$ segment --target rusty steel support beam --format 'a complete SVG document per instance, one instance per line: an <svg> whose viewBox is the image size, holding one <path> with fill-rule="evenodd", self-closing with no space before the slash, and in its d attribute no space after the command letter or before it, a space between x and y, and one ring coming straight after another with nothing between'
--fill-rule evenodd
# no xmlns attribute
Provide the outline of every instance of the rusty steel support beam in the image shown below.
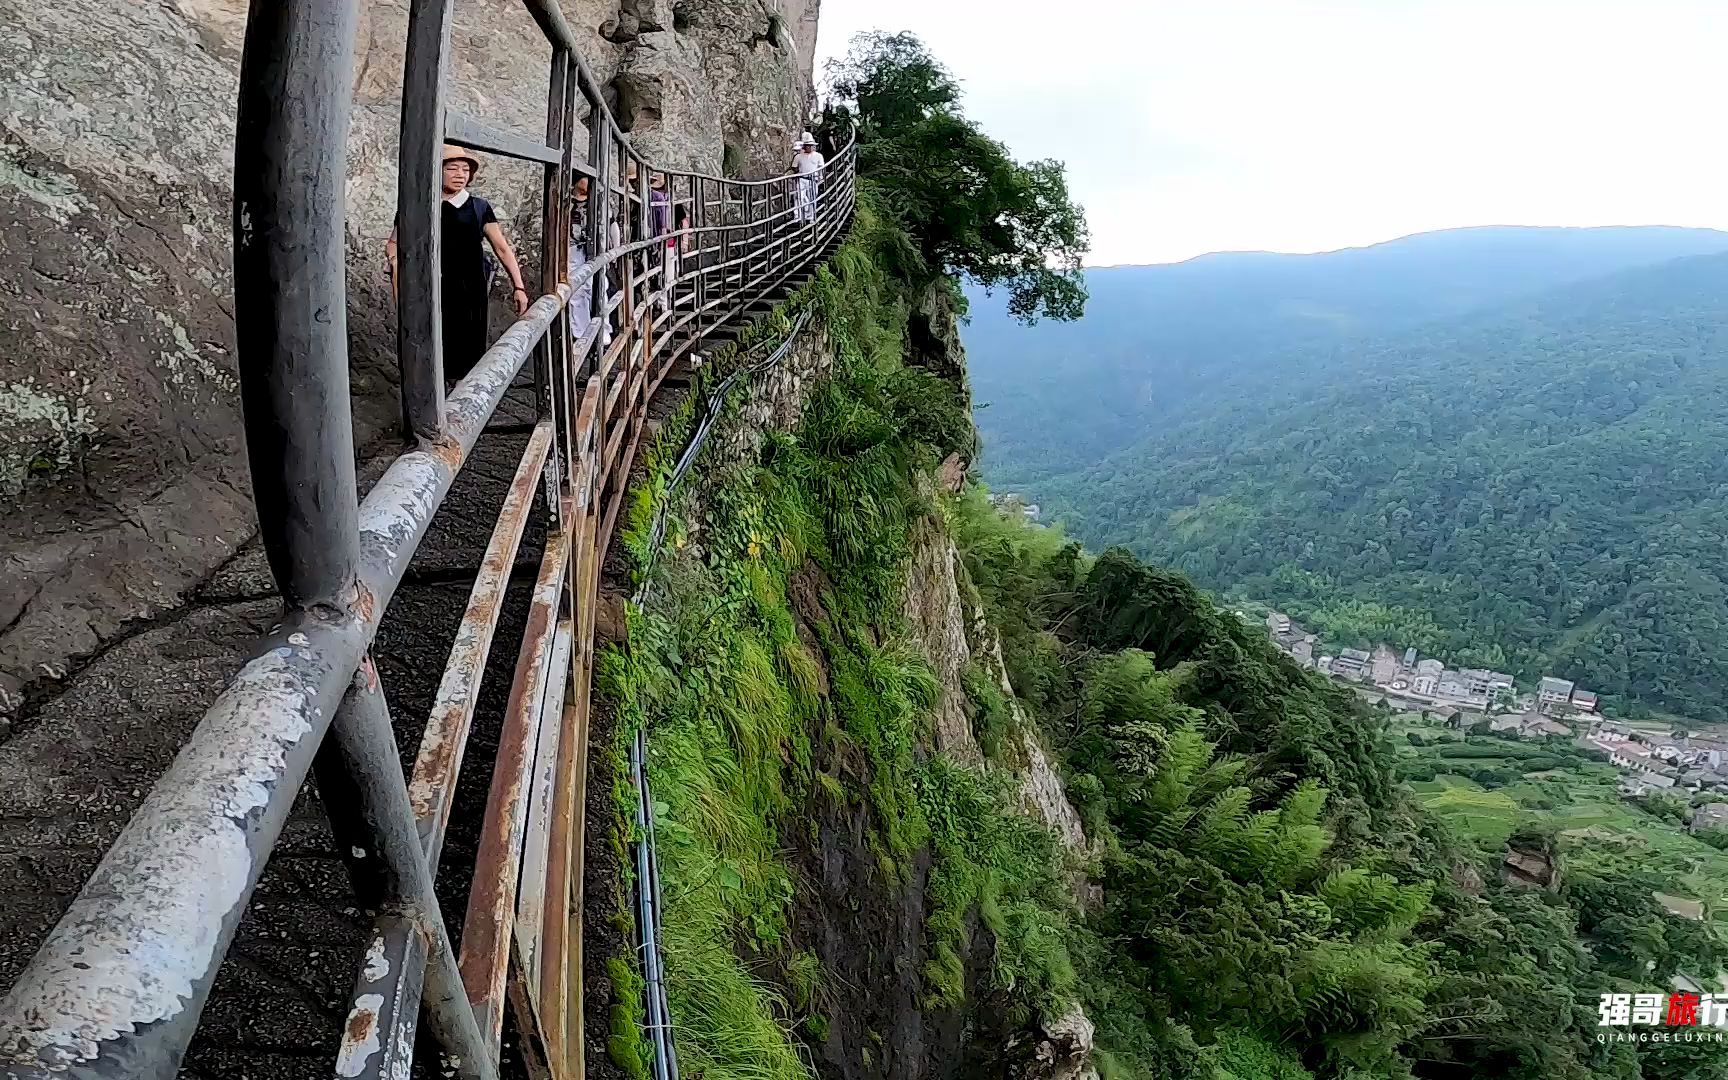
<svg viewBox="0 0 1728 1080"><path fill-rule="evenodd" d="M567 615L559 620L554 631L551 657L541 696L538 738L532 766L514 932L524 961L528 980L537 989L545 957L542 939L553 821L553 800L559 784L558 767L563 754L564 716L569 685L570 663L574 642L574 623ZM571 580L567 568L564 579L567 590Z"/></svg>
<svg viewBox="0 0 1728 1080"><path fill-rule="evenodd" d="M336 1076L366 1080L393 1080L411 1070L421 991L434 1037L443 1049L448 1069L464 1080L496 1080L497 1070L462 990L455 957L416 829L390 718L374 665L369 657L361 663L317 760L319 788L337 840L353 874L361 906L378 909L382 922L411 931L389 949L386 935L377 931L361 965L337 1057ZM392 979L391 953L399 964L406 979Z"/></svg>
<svg viewBox="0 0 1728 1080"><path fill-rule="evenodd" d="M435 874L479 687L516 554L551 443L551 425L542 422L529 441L495 527L451 651L418 752L411 787L404 789L418 849L429 874ZM428 937L424 922L405 912L381 907L352 997L336 1072L339 1077L392 1078L405 1074L412 1062L415 1028L427 966ZM459 1007L473 1020L451 956L432 997L440 1009ZM456 977L453 985L441 980L445 976Z"/></svg>
<svg viewBox="0 0 1728 1080"><path fill-rule="evenodd" d="M542 422L531 437L508 491L454 639L418 751L409 790L422 846L433 869L437 866L481 682L487 664L510 576L533 502L536 485L552 443L551 425Z"/></svg>
<svg viewBox="0 0 1728 1080"><path fill-rule="evenodd" d="M462 937L460 968L467 995L490 1047L496 1048L501 1037L508 963L517 896L530 775L545 684L554 641L558 603L567 566L569 535L553 534L546 544L541 577L536 585L509 696L484 819Z"/></svg>
<svg viewBox="0 0 1728 1080"><path fill-rule="evenodd" d="M513 1014L517 1017L521 1058L529 1080L559 1080L569 1074L558 1072L549 1034L542 1024L535 1000L533 982L525 975L526 966L519 939L512 943L507 984L507 992Z"/></svg>

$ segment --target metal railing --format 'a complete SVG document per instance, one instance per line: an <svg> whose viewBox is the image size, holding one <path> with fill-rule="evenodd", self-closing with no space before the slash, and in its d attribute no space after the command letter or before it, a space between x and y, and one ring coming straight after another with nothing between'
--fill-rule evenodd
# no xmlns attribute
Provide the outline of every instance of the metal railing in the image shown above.
<svg viewBox="0 0 1728 1080"><path fill-rule="evenodd" d="M241 917L305 779L312 774L362 907L379 913L357 976L334 1070L342 1077L406 1077L422 1008L448 1066L467 1080L496 1077L506 1008L538 1074L583 1076L579 912L588 716L598 578L653 394L679 359L714 331L759 309L822 260L850 222L856 193L852 145L837 151L811 197L796 176L749 182L652 168L616 124L555 0L524 0L553 49L544 141L497 131L444 107L452 0L410 0L401 138L398 305L404 429L411 443L361 501L357 491L348 371L344 250L346 159L358 0L287 0L252 4L243 51L235 156L235 314L247 444L262 539L284 603L283 616L209 710L0 1005L0 1072L9 1077L174 1077ZM531 355L539 414L501 507L407 778L370 650L382 617L456 475ZM541 295L446 396L439 291L440 143L542 164ZM510 687L458 954L433 892L433 879L509 577L540 491L549 525ZM689 209L675 259L657 225L681 204ZM572 187L589 178L587 227L572 234ZM586 149L578 150L578 104L588 107ZM571 243L593 255L572 268Z"/></svg>

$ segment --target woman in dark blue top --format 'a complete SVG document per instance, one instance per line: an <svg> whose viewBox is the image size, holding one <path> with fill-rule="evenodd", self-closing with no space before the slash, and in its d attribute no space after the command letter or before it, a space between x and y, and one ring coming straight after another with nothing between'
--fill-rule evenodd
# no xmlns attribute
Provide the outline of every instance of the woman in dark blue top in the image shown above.
<svg viewBox="0 0 1728 1080"><path fill-rule="evenodd" d="M488 202L467 190L479 167L478 159L458 148L446 145L443 152L443 194L440 225L442 331L444 375L448 387L470 372L489 346L488 295L493 268L484 248L490 244L513 284L513 307L519 316L526 312L530 300L515 254ZM393 285L396 277L396 235L393 229L387 245Z"/></svg>

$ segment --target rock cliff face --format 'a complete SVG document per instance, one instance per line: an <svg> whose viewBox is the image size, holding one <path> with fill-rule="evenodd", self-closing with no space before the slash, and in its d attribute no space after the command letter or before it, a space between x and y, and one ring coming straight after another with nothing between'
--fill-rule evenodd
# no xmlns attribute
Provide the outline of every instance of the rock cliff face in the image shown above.
<svg viewBox="0 0 1728 1080"><path fill-rule="evenodd" d="M1040 742L1034 726L1014 697L996 636L982 611L963 597L965 574L952 540L932 529L920 537L909 572L903 613L914 640L935 671L941 689L935 720L937 748L972 766L1007 768L1018 785L1021 810L1044 824L1071 855L1083 860L1090 852L1080 817L1067 798L1063 784ZM971 723L962 675L975 663L996 683L1005 695L1013 721L1009 745L1004 748L999 765L988 766Z"/></svg>
<svg viewBox="0 0 1728 1080"><path fill-rule="evenodd" d="M168 611L253 533L232 352L230 209L233 115L246 6L243 0L20 0L0 54L0 732L21 709L27 687L54 681L130 626ZM563 0L587 61L647 152L671 166L777 170L806 114L817 0L787 0L788 15L764 0ZM395 414L394 332L381 251L394 211L406 0L360 0L348 190L351 359L358 442L378 444ZM449 102L496 126L531 136L543 133L549 50L522 5L506 0L463 0L455 6ZM531 264L537 244L537 181L532 167L488 160L478 182Z"/></svg>
<svg viewBox="0 0 1728 1080"><path fill-rule="evenodd" d="M1561 884L1561 870L1552 851L1523 849L1509 846L1504 855L1501 868L1501 878L1503 883L1511 887L1541 889L1557 893Z"/></svg>

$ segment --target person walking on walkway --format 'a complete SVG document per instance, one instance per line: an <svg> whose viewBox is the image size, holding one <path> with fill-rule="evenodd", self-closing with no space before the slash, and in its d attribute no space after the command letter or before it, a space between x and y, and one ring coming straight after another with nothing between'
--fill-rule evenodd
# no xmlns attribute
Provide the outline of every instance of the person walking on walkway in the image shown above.
<svg viewBox="0 0 1728 1080"><path fill-rule="evenodd" d="M484 246L489 245L504 268L513 286L513 307L518 316L526 313L530 300L516 256L489 202L468 190L479 169L479 160L465 150L446 144L442 157L442 198L440 228L442 341L445 382L448 388L470 372L489 346L488 293L494 268ZM398 276L396 232L393 228L386 246L394 292Z"/></svg>
<svg viewBox="0 0 1728 1080"><path fill-rule="evenodd" d="M671 201L666 174L657 171L652 177L650 184L651 234L656 237L664 235L669 230L669 210Z"/></svg>
<svg viewBox="0 0 1728 1080"><path fill-rule="evenodd" d="M681 261L683 253L689 250L691 239L687 231L690 226L689 207L679 202L673 209L673 223L666 242L665 263L665 282L669 306L676 303L674 291L681 271Z"/></svg>
<svg viewBox="0 0 1728 1080"><path fill-rule="evenodd" d="M574 182L571 205L568 280L574 283L587 260L590 198L590 179L586 176L578 176ZM577 287L570 305L572 334L578 341L585 336L590 325L592 312L593 281L591 277Z"/></svg>
<svg viewBox="0 0 1728 1080"><path fill-rule="evenodd" d="M793 158L793 167L797 174L795 220L802 222L812 221L815 217L820 179L825 163L824 156L816 149L814 137L806 130L800 141L800 149Z"/></svg>

